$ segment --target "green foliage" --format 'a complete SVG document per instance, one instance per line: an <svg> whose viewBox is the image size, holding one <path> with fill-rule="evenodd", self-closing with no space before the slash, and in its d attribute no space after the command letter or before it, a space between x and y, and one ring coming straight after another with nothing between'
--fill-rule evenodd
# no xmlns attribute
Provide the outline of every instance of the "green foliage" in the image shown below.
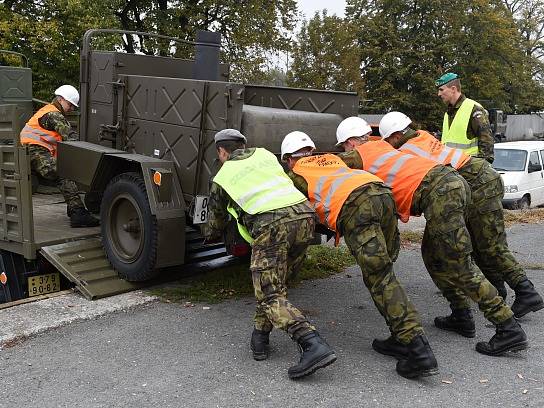
<svg viewBox="0 0 544 408"><path fill-rule="evenodd" d="M318 89L362 91L363 83L359 70L360 56L360 50L357 43L356 30L355 25L334 15L329 17L324 10L322 14L316 13L312 19L303 23L292 53L293 62L288 73L288 85L298 87L309 87Z"/></svg>
<svg viewBox="0 0 544 408"><path fill-rule="evenodd" d="M253 287L247 264L224 268L210 272L187 283L172 285L155 289L151 293L165 300L173 302L190 301L216 303L229 299L253 295ZM337 247L321 246L312 246L308 249L307 258L297 276L295 280L288 283L291 288L304 280L315 279L322 279L341 272L347 267L356 262L345 246Z"/></svg>

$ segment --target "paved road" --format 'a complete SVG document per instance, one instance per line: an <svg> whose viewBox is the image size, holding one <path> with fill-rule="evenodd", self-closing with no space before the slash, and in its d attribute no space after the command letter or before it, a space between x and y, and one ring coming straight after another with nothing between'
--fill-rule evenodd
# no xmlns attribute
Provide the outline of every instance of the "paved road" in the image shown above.
<svg viewBox="0 0 544 408"><path fill-rule="evenodd" d="M281 332L272 335L272 356L268 361L258 362L251 360L248 348L253 302L250 298L213 305L206 311L201 303L192 308L157 302L57 329L0 351L0 407L323 407L493 407L544 407L544 312L534 314L521 320L532 342L529 350L501 358L483 356L474 351L475 342L489 338L494 332L477 311L477 339L468 339L435 329L431 324L435 315L447 312L447 307L425 272L417 249L404 249L396 266L397 273L422 314L424 324L440 365L440 375L417 381L402 379L394 372L394 360L373 352L370 345L373 338L387 336L387 329L373 306L356 268L326 280L307 282L291 291L290 298L313 318L320 331L337 350L338 362L301 381L295 382L288 380L286 370L296 359L296 346ZM543 243L544 225L512 227L509 234L511 246L523 262L544 263ZM527 271L531 279L544 291L544 271Z"/></svg>

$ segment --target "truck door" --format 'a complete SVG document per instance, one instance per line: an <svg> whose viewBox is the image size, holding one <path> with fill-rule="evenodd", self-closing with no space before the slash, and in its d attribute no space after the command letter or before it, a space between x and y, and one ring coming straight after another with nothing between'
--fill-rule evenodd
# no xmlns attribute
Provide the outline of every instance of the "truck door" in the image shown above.
<svg viewBox="0 0 544 408"><path fill-rule="evenodd" d="M543 182L543 172L541 159L538 151L532 151L529 155L529 160L527 169L528 173L528 184L531 196L531 205L534 206L539 205L543 200L544 189Z"/></svg>

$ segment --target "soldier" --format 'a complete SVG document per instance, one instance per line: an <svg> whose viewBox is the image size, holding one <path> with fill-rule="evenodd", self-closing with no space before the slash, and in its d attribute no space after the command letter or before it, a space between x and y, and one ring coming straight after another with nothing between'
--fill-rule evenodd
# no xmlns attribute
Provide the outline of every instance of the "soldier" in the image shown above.
<svg viewBox="0 0 544 408"><path fill-rule="evenodd" d="M494 159L494 140L492 135L487 111L478 103L468 98L461 93L461 85L458 75L450 72L443 75L435 82L438 89L438 95L447 106L447 111L444 116L441 140L446 146L460 149L470 156L480 157L492 163Z"/></svg>
<svg viewBox="0 0 544 408"><path fill-rule="evenodd" d="M421 250L428 272L437 286L448 301L455 317L458 310L470 311L466 303L459 304L458 289L476 302L486 318L496 326L496 334L487 342L478 342L475 349L481 353L494 356L527 348L528 344L526 334L514 318L511 310L472 260L471 256L472 248L470 236L465 223L467 196L471 192L465 188L465 181L455 170L428 159L411 155L397 150L384 140L368 141L367 123L362 119L357 117L350 117L341 122L337 130L337 140L347 152L340 155L349 167L366 170L385 180L385 184L391 187L401 221L407 222L410 216L419 216L424 213L426 221ZM465 316L463 324L455 326L455 331L469 337L475 337L475 328L472 316ZM452 331L452 326L442 325L439 317L434 323L440 328Z"/></svg>
<svg viewBox="0 0 544 408"><path fill-rule="evenodd" d="M57 174L57 142L68 140L77 140L77 134L71 130L71 125L64 116L78 107L79 93L72 85L62 85L55 92L55 99L49 104L44 106L31 117L22 130L20 136L21 144L28 146L32 170L44 179L56 182L67 204L67 214L70 219L70 227L95 227L100 222L87 211L79 196L77 185L73 181L59 178Z"/></svg>
<svg viewBox="0 0 544 408"><path fill-rule="evenodd" d="M204 230L206 240L218 239L229 221L229 213L236 220L242 237L253 246L250 266L257 304L250 346L255 360L265 360L268 356L269 334L273 327L284 330L298 343L301 355L299 363L288 370L289 378L294 379L306 376L333 363L337 358L334 352L304 315L288 300L286 282L298 269L304 260L306 248L313 239L315 215L304 196L296 189L273 154L263 148L246 148L246 138L238 130L226 129L215 134L215 144L222 167L214 178L210 191L210 219Z"/></svg>
<svg viewBox="0 0 544 408"><path fill-rule="evenodd" d="M396 370L402 376L409 378L438 374L437 363L423 330L418 313L407 297L393 270L393 263L397 258L400 247L396 208L389 188L385 187L381 179L365 171L349 169L337 156L330 154L310 156L315 147L311 138L304 133L296 131L285 136L281 146L281 157L291 170L289 174L298 189L308 196L317 213L321 223L336 232L337 240L343 234L346 243L361 268L364 282L370 293L377 308L389 327L393 341L387 349L377 351L404 359L397 363ZM402 356L398 354L397 344L401 345Z"/></svg>
<svg viewBox="0 0 544 408"><path fill-rule="evenodd" d="M474 260L489 281L497 287L500 295L506 300L506 289L502 283L506 281L516 294L515 300L511 308L516 318L544 308L544 302L509 249L506 238L502 205L501 201L504 194L504 186L500 176L485 159L469 156L458 149L448 147L440 143L430 134L422 130L415 130L411 127L412 119L400 112L390 112L383 117L379 124L380 132L393 147L408 153L433 160L445 165L452 165L467 182L471 190L471 200L467 208L467 227L472 238ZM454 331L458 327L464 325L470 314L463 310L439 320L438 325L448 326ZM458 301L458 305L464 304L468 309L468 302Z"/></svg>

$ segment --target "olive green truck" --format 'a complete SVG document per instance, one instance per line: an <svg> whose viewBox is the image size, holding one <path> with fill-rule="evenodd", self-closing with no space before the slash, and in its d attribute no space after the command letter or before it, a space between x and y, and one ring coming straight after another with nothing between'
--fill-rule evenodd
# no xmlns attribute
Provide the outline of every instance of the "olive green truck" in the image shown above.
<svg viewBox="0 0 544 408"><path fill-rule="evenodd" d="M283 136L294 130L305 131L314 138L320 151L334 150L335 128L343 118L357 114L358 99L355 93L250 85L229 82L228 65L220 63L220 38L218 33L199 31L194 43L152 34L112 30L88 30L83 37L80 61L80 90L79 141L58 143L58 172L61 177L74 180L85 194L85 203L92 212L99 214L101 225L95 228L70 228L61 194L40 194L39 181L32 173L27 149L19 141L19 131L33 112L32 73L21 54L21 66L0 65L0 304L75 286L90 299L127 291L156 276L165 269L229 254L239 256L248 254L248 247L237 234L234 225L225 235L223 243L204 245L198 226L207 221L207 195L212 176L218 171L213 135L223 128L236 128L247 136L249 145L264 147L278 154ZM187 59L116 52L95 49L93 39L103 35L138 35L192 46L194 59Z"/></svg>

